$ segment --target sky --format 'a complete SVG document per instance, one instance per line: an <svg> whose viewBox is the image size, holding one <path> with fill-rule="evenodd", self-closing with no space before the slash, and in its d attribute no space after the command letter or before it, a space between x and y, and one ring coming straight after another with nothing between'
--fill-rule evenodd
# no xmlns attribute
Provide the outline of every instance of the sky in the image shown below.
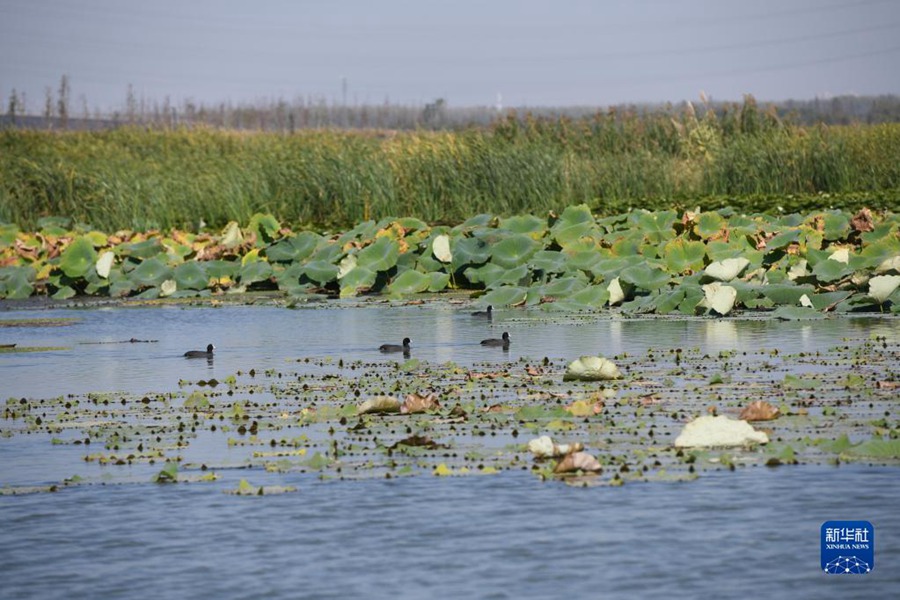
<svg viewBox="0 0 900 600"><path fill-rule="evenodd" d="M68 77L73 116L86 104L93 110L110 111L124 108L129 84L138 98L178 105L188 100L209 105L305 99L355 105L385 103L421 105L443 97L449 106L608 106L613 104L697 100L701 93L714 100L739 100L748 93L763 101L850 95L900 94L900 0L432 0L0 0L0 99L4 113L12 90L25 94L28 112L41 113L48 87L55 95L63 75Z"/></svg>

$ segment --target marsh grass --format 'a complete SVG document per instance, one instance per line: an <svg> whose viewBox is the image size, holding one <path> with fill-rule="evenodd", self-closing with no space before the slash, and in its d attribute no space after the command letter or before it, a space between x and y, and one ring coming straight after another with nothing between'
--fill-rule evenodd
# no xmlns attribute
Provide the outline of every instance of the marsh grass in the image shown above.
<svg viewBox="0 0 900 600"><path fill-rule="evenodd" d="M291 135L272 133L242 133L210 129L154 130L126 128L102 132L58 132L10 130L0 131L0 220L33 229L41 217L62 215L104 230L128 229L220 227L232 220L246 223L254 213L270 213L285 221L323 228L343 226L390 215L415 216L432 223L458 222L481 211L502 215L559 211L567 205L589 203L599 214L612 214L637 207L653 210L681 206L711 208L727 204L746 210L806 210L816 208L896 207L900 180L900 130L899 124L798 127L744 106L744 110L718 117L709 110L700 120L691 109L676 118L664 115L637 116L602 113L579 121L511 115L487 128L434 132L303 130Z"/></svg>

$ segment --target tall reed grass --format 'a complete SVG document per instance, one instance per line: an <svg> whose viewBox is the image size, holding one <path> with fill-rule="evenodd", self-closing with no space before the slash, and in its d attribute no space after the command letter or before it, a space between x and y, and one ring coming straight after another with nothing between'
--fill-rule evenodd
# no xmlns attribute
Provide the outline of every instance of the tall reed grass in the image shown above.
<svg viewBox="0 0 900 600"><path fill-rule="evenodd" d="M289 223L318 227L345 226L371 217L415 216L431 222L457 222L481 211L504 215L560 210L569 204L588 203L600 213L615 213L630 207L717 206L725 203L766 209L791 198L796 211L827 203L850 209L862 204L896 210L900 202L900 128L899 124L798 127L782 123L770 115L756 113L748 117L743 111L718 117L710 110L699 120L690 109L680 116L640 116L603 113L585 120L541 119L513 115L490 126L453 132L302 130L292 135L199 129L166 131L129 128L100 132L63 133L11 130L0 131L0 219L30 229L42 216L66 216L105 230L221 226L231 220L246 222L255 212L268 212Z"/></svg>

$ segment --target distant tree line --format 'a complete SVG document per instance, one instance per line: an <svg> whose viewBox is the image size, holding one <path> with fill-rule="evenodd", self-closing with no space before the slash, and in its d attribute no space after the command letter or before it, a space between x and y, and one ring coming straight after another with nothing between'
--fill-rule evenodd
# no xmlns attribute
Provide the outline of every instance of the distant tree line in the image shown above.
<svg viewBox="0 0 900 600"><path fill-rule="evenodd" d="M461 130L472 127L490 127L500 121L533 119L574 120L594 118L599 114L637 116L681 115L688 108L689 102L645 104L624 104L608 106L524 107L502 108L486 106L452 107L444 97L422 105L397 104L386 101L380 104L348 104L319 97L298 97L290 102L282 98L243 103L224 102L208 104L185 100L176 105L167 97L161 101L138 98L132 85L128 84L124 106L120 109L107 113L89 109L87 99L81 95L76 107L71 98L71 86L68 76L62 75L57 91L46 87L42 112L29 111L26 94L11 90L5 114L0 115L0 126L33 129L78 130L108 129L126 125L162 129L187 128L200 126L232 130L281 132L288 133L301 129ZM776 119L799 125L864 123L869 124L900 122L900 95L863 96L843 95L825 99L791 100L766 103L762 110ZM710 100L704 97L696 112L699 119L712 110L719 118L740 114L750 100L755 110L757 102L751 95L746 95L743 104Z"/></svg>

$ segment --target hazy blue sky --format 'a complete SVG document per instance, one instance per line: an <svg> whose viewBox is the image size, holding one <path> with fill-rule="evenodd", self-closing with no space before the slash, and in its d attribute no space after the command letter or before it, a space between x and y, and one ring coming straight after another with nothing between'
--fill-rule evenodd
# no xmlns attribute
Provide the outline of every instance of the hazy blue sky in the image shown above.
<svg viewBox="0 0 900 600"><path fill-rule="evenodd" d="M56 91L62 73L70 76L72 114L80 113L83 96L91 108L122 108L129 82L139 96L156 101L247 102L281 97L289 101L299 97L341 102L345 80L347 103L424 103L443 96L451 106L494 105L501 93L503 105L606 105L625 102L694 100L704 91L715 100L739 100L745 92L765 101L853 93L863 94L900 93L900 0L595 0L305 0L77 0L0 0L0 96L4 110L12 89L26 92L29 110L40 113L47 86Z"/></svg>

